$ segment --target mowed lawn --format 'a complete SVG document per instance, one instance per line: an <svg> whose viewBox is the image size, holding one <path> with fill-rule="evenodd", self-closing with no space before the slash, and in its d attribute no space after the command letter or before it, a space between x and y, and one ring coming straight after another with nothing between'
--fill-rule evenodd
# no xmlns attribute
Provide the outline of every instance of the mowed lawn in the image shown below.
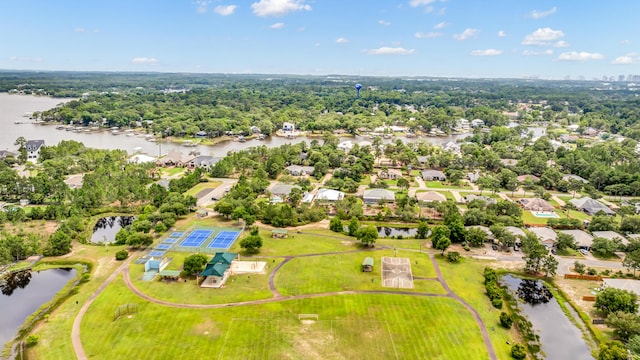
<svg viewBox="0 0 640 360"><path fill-rule="evenodd" d="M172 308L142 301L127 289L122 280L118 279L101 294L90 308L82 323L82 340L87 357L94 359L201 359L206 358L229 359L297 359L360 358L364 355L373 359L488 359L479 331L470 313L453 299L389 295L345 295L285 301L268 304L216 309L192 309ZM139 312L129 317L125 316L114 321L113 316L117 305L137 302ZM318 314L318 322L306 324L298 320L298 314ZM54 355L43 352L42 359L60 359Z"/></svg>
<svg viewBox="0 0 640 360"><path fill-rule="evenodd" d="M207 189L214 189L218 187L223 183L219 181L212 181L208 182L203 182L199 183L184 193L187 195L195 196L201 191Z"/></svg>
<svg viewBox="0 0 640 360"><path fill-rule="evenodd" d="M381 256L393 257L395 253L391 250L382 250L378 251L371 251L295 258L284 264L275 276L275 286L282 295L294 295L329 292L356 290L397 290L392 288L386 288L381 285ZM410 257L413 277L432 278L436 276L430 260L426 254L398 251L398 257ZM414 282L414 289L400 289L404 291L413 291L440 294L446 293L438 281L433 280L417 279ZM374 268L372 272L361 272L361 261L366 257L372 257L374 261Z"/></svg>
<svg viewBox="0 0 640 360"><path fill-rule="evenodd" d="M519 335L515 329L507 330L501 327L499 323L499 315L501 311L493 307L486 296L482 275L485 267L492 265L484 261L470 259L466 258L462 263L456 264L452 264L439 257L438 264L449 287L468 303L476 309L486 326L493 344L495 350L499 359L511 359L510 355L511 344L518 341Z"/></svg>

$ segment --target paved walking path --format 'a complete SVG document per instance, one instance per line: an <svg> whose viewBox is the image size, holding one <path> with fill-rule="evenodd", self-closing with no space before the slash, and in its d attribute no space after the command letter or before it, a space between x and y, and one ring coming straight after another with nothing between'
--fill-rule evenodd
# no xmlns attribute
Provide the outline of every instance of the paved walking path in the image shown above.
<svg viewBox="0 0 640 360"><path fill-rule="evenodd" d="M437 275L437 278L427 278L421 277L420 280L435 280L439 282L448 293L442 294L393 290L361 290L318 293L289 296L284 296L278 292L275 286L274 281L276 274L286 263L292 259L300 257L307 257L356 252L371 251L366 249L355 250L338 252L318 253L307 254L291 256L285 256L283 261L275 267L269 276L269 288L273 294L273 298L218 304L197 304L175 303L154 298L137 289L130 279L129 270L128 266L122 271L124 280L127 287L138 296L150 302L165 306L180 308L197 309L213 309L263 304L286 301L317 298L342 295L369 294L402 295L424 297L439 297L450 298L459 302L471 313L479 328L490 360L498 360L485 325L478 313L473 307L460 297L449 287L444 278L433 254L428 254L431 260ZM95 298L108 282L110 282L114 276L122 270L122 266L115 272L91 298ZM81 357L77 351L79 359L83 360L87 357Z"/></svg>
<svg viewBox="0 0 640 360"><path fill-rule="evenodd" d="M97 297L116 277L120 272L124 271L128 272L128 267L134 256L134 254L130 254L129 258L122 263L100 286L83 305L74 320L71 334L74 351L78 360L86 360L87 358L82 345L80 334L82 320L85 314L93 302Z"/></svg>

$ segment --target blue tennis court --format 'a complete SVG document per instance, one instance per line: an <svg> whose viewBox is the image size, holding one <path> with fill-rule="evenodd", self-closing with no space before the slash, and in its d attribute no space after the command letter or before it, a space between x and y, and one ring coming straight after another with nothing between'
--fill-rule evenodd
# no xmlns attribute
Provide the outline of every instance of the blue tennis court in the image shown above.
<svg viewBox="0 0 640 360"><path fill-rule="evenodd" d="M171 248L171 245L169 244L160 244L156 246L156 249L162 250L166 250Z"/></svg>
<svg viewBox="0 0 640 360"><path fill-rule="evenodd" d="M221 231L207 247L210 248L221 248L225 249L229 248L240 235L240 231L232 231L224 230L226 231Z"/></svg>
<svg viewBox="0 0 640 360"><path fill-rule="evenodd" d="M165 252L166 251L154 251L156 250L149 252L149 256L156 257L160 257L164 256Z"/></svg>
<svg viewBox="0 0 640 360"><path fill-rule="evenodd" d="M183 236L185 234L182 232L174 232L169 236L172 238L179 238Z"/></svg>
<svg viewBox="0 0 640 360"><path fill-rule="evenodd" d="M180 246L185 247L200 247L205 241L207 239L213 234L213 230L194 230L189 233L185 239L180 243Z"/></svg>
<svg viewBox="0 0 640 360"><path fill-rule="evenodd" d="M170 238L163 240L163 243L169 244L173 244L177 243L178 240L176 239Z"/></svg>

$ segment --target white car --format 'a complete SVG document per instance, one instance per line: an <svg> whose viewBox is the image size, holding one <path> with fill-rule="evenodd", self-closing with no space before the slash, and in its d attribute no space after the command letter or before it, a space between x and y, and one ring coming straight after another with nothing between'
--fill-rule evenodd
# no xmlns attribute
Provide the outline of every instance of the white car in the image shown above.
<svg viewBox="0 0 640 360"><path fill-rule="evenodd" d="M588 251L584 249L581 249L578 251L584 255L588 255L589 252Z"/></svg>

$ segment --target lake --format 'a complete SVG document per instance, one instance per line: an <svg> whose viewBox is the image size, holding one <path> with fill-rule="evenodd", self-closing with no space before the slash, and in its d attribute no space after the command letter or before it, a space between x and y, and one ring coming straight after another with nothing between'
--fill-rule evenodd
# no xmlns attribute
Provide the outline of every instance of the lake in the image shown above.
<svg viewBox="0 0 640 360"><path fill-rule="evenodd" d="M540 337L541 348L548 359L579 359L584 360L593 359L589 347L583 338L582 332L565 315L557 301L545 287L541 281L535 280L525 280L507 274L501 278L512 293L520 299L518 305L521 311L533 325L536 332Z"/></svg>
<svg viewBox="0 0 640 360"><path fill-rule="evenodd" d="M15 336L18 330L29 316L43 305L52 299L56 293L60 291L67 283L76 277L76 269L50 269L37 272L25 271L12 274L0 280L0 309L2 309L2 316L0 316L0 343L3 346Z"/></svg>
<svg viewBox="0 0 640 360"><path fill-rule="evenodd" d="M91 239L91 243L109 243L113 242L118 231L123 228L127 226L132 224L136 217L132 216L109 216L98 219L94 227L93 232Z"/></svg>
<svg viewBox="0 0 640 360"><path fill-rule="evenodd" d="M81 142L88 147L102 149L120 149L132 153L137 149L142 152L154 156L172 151L179 151L186 153L194 150L203 155L224 156L230 151L235 151L262 145L269 147L276 147L288 143L293 144L305 141L309 144L313 138L301 137L290 139L275 136L268 137L264 140L250 140L246 142L228 141L213 146L199 145L195 147L185 147L178 144L150 142L141 137L121 135L115 136L106 131L88 133L56 130L55 126L36 124L23 114L47 110L69 99L60 99L40 96L20 95L0 93L0 124L4 130L0 134L0 150L16 151L14 144L17 138L22 136L29 140L41 139L45 141L45 145L56 145L63 140L75 140ZM415 138L395 137L390 139L383 139L383 143L395 142L399 138L404 142L424 141L435 144L441 144L462 138L471 134L464 134L439 137ZM344 138L356 142L372 140L367 137L356 136L355 138Z"/></svg>

